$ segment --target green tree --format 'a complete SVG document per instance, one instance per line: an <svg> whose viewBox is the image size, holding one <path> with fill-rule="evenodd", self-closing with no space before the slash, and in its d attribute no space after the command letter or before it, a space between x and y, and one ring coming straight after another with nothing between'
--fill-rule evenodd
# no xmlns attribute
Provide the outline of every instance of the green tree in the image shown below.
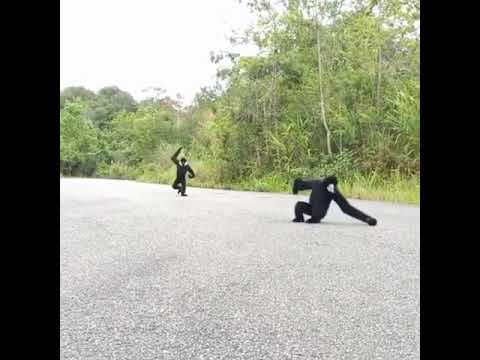
<svg viewBox="0 0 480 360"><path fill-rule="evenodd" d="M86 103L91 103L96 99L96 95L93 91L89 90L84 87L67 87L61 92L60 97L60 109L64 109L63 108L67 102L72 101L78 99Z"/></svg>
<svg viewBox="0 0 480 360"><path fill-rule="evenodd" d="M91 176L94 172L96 168L98 151L99 150L98 143L97 131L95 127L89 119L85 117L85 111L86 107L82 102L70 102L66 103L60 114L60 172L66 175L76 175Z"/></svg>
<svg viewBox="0 0 480 360"><path fill-rule="evenodd" d="M105 87L99 90L95 99L91 106L91 109L89 115L98 128L103 129L108 127L113 118L118 114L122 112L134 112L137 108L137 104L133 97L129 93L122 90L115 86Z"/></svg>

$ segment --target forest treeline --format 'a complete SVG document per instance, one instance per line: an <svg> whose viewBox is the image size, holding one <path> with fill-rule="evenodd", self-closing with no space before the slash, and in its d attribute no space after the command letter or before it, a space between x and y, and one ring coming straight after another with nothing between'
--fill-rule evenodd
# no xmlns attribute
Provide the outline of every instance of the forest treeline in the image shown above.
<svg viewBox="0 0 480 360"><path fill-rule="evenodd" d="M231 35L232 44L255 44L259 50L257 56L241 56L233 52L210 53L211 61L217 65L217 83L211 87L200 89L191 105L182 106L180 100L169 98L161 88L150 89L151 97L138 102L128 93L114 86L94 92L82 87L71 87L63 90L60 97L61 145L60 172L66 176L94 176L166 183L173 182L174 170L170 157L180 145L198 175L191 185L269 191L288 191L294 177L318 177L336 173L347 195L364 198L395 200L419 203L420 145L420 73L419 0L357 1L313 0L265 1L242 1L254 12L258 22L244 33Z"/></svg>

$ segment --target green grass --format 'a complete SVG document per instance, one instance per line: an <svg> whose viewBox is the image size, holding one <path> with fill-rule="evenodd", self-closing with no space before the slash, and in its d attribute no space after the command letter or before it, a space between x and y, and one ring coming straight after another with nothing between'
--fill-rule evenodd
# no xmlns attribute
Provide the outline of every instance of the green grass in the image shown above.
<svg viewBox="0 0 480 360"><path fill-rule="evenodd" d="M374 183L369 183L368 179L364 177L357 177L357 178L340 184L342 191L347 197L359 199L377 200L384 201L397 202L420 205L420 183L418 177L409 179L399 178L382 179Z"/></svg>
<svg viewBox="0 0 480 360"><path fill-rule="evenodd" d="M339 187L344 195L349 198L395 202L411 204L420 204L420 185L418 176L407 178L395 174L387 178L378 176L375 172L368 176L360 175L354 175L350 179L340 180ZM220 183L216 179L212 164L207 162L195 161L196 178L189 181L189 186L196 187L246 191L291 193L292 179L276 175L245 179L234 183ZM134 180L149 183L171 184L175 176L175 167L171 166L166 169L161 169L159 165L147 164L135 169L118 164L103 169L97 176L103 177Z"/></svg>
<svg viewBox="0 0 480 360"><path fill-rule="evenodd" d="M407 178L393 177L385 179L375 179L373 182L371 178L363 176L356 176L348 181L340 181L339 187L344 195L349 198L395 202L420 205L420 186L418 177ZM290 181L273 176L271 177L245 181L230 186L232 189L239 190L274 192L282 193L291 192L292 185Z"/></svg>

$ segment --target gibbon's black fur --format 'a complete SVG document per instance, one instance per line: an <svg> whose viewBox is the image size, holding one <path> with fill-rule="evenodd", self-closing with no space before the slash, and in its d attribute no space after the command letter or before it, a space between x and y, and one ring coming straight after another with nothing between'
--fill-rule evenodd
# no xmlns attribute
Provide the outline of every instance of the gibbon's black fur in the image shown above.
<svg viewBox="0 0 480 360"><path fill-rule="evenodd" d="M180 147L170 159L175 163L177 168L176 177L175 181L172 185L173 189L178 190L178 193L181 193L182 196L188 196L185 194L186 188L186 176L188 171L190 179L195 177L194 172L184 157L180 158L180 163L177 158L179 154L183 147Z"/></svg>
<svg viewBox="0 0 480 360"><path fill-rule="evenodd" d="M373 226L377 224L377 220L369 216L350 205L344 196L340 192L337 187L337 178L334 176L329 176L322 180L309 180L295 179L293 186L293 193L296 194L300 191L305 190L312 190L310 196L309 203L305 202L297 202L295 206L295 218L292 222L304 222L303 213L312 217L305 222L310 223L319 223L325 216L332 200L336 202L342 211L346 214L361 221Z"/></svg>

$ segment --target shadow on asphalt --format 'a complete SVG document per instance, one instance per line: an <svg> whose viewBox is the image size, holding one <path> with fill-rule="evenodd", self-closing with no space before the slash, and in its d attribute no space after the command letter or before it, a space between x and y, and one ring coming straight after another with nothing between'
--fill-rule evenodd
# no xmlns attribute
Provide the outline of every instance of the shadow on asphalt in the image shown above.
<svg viewBox="0 0 480 360"><path fill-rule="evenodd" d="M304 225L321 227L330 226L343 227L341 226L354 227L370 227L366 224L361 223L341 222L322 222L318 224L300 223L294 223L290 220L272 220L268 221L267 219L266 223L275 224L290 224L293 226L297 226Z"/></svg>

